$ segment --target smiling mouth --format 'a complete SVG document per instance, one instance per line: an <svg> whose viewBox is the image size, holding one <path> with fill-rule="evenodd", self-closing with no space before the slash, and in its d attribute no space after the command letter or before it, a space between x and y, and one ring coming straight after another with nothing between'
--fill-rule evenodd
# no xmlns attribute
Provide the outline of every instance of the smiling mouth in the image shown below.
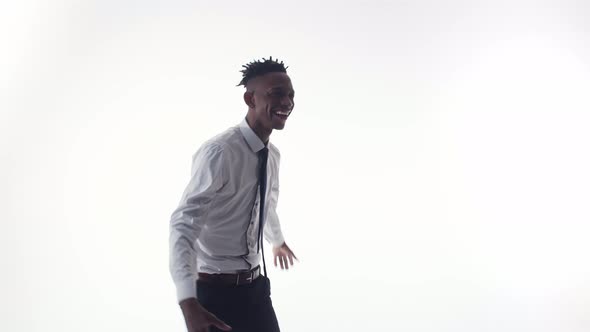
<svg viewBox="0 0 590 332"><path fill-rule="evenodd" d="M273 111L272 113L281 119L285 120L286 119L288 118L291 112L292 111Z"/></svg>

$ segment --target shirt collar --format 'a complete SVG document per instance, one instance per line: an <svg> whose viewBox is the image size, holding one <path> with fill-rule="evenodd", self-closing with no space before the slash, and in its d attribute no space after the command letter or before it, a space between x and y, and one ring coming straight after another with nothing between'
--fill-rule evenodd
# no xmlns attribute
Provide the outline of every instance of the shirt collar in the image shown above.
<svg viewBox="0 0 590 332"><path fill-rule="evenodd" d="M252 151L256 153L263 149L265 145L262 141L256 134L249 125L246 120L246 118L244 118L239 125L240 130L242 134Z"/></svg>

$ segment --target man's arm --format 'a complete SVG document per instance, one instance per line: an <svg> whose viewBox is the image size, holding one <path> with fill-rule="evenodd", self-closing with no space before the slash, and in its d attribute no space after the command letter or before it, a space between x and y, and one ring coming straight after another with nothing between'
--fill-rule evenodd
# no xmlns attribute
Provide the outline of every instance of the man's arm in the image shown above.
<svg viewBox="0 0 590 332"><path fill-rule="evenodd" d="M271 184L270 194L268 202L269 206L268 213L264 227L264 235L267 240L275 247L280 247L285 241L281 229L279 218L276 209L278 202L279 192L279 188L278 175L275 182L274 180Z"/></svg>
<svg viewBox="0 0 590 332"><path fill-rule="evenodd" d="M178 207L172 214L170 222L169 248L169 264L170 272L177 290L177 299L182 311L188 331L193 332L209 331L209 326L214 326L224 331L228 331L232 328L220 320L200 305L196 298L196 282L197 276L195 244L207 220L208 212L211 204L218 190L222 188L224 182L223 151L221 147L216 145L203 145L193 157L190 181L183 194Z"/></svg>
<svg viewBox="0 0 590 332"><path fill-rule="evenodd" d="M269 207L267 222L265 225L264 232L265 236L273 246L274 265L277 266L280 264L281 269L287 269L294 264L294 259L297 260L297 258L293 252L286 243L282 233L276 208L278 200L278 182L275 187L274 183L271 189L271 194L269 202L270 206Z"/></svg>
<svg viewBox="0 0 590 332"><path fill-rule="evenodd" d="M290 265L293 265L293 259L297 260L297 258L286 243L283 236L279 219L276 209L277 208L279 193L279 188L278 175L275 182L271 183L271 189L269 199L269 208L264 229L264 237L273 245L274 265L278 266L277 262L280 263L281 269L288 269Z"/></svg>
<svg viewBox="0 0 590 332"><path fill-rule="evenodd" d="M223 157L221 147L214 145L204 145L194 154L190 181L183 194L178 207L172 214L170 222L169 247L169 269L177 291L177 299L179 303L183 300L192 297L196 297L196 241L206 221L210 205L216 193L221 187L223 183L222 172Z"/></svg>

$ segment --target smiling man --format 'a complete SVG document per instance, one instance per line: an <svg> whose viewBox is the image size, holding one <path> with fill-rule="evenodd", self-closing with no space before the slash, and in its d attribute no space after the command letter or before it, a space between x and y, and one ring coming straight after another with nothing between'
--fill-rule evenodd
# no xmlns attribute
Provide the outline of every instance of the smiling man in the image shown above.
<svg viewBox="0 0 590 332"><path fill-rule="evenodd" d="M270 282L267 277L264 256L263 237L273 245L274 265L287 270L296 257L284 240L276 210L279 190L279 151L269 140L272 131L283 129L294 107L294 90L285 65L271 58L244 64L243 76L239 85L245 86L244 100L249 109L241 123L206 141L193 156L191 178L183 194L178 207L172 214L170 224L170 271L177 290L177 297L189 332L221 331L248 332L275 332L280 331L270 297Z"/></svg>

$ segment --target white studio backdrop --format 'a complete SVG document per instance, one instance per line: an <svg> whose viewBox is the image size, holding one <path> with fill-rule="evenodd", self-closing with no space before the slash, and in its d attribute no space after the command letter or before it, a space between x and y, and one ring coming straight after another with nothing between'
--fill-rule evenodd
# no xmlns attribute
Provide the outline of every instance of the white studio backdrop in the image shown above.
<svg viewBox="0 0 590 332"><path fill-rule="evenodd" d="M301 260L290 272L270 268L274 304L283 331L398 331L581 332L590 330L590 250L589 175L590 7L585 1L344 1L242 2L244 1L62 1L4 2L0 7L0 68L1 220L0 331L185 331L168 268L168 221L189 178L191 156L204 140L239 122L246 112L239 83L241 64L270 55L286 62L296 91L296 108L285 129L270 138L282 151L280 215L286 239Z"/></svg>

